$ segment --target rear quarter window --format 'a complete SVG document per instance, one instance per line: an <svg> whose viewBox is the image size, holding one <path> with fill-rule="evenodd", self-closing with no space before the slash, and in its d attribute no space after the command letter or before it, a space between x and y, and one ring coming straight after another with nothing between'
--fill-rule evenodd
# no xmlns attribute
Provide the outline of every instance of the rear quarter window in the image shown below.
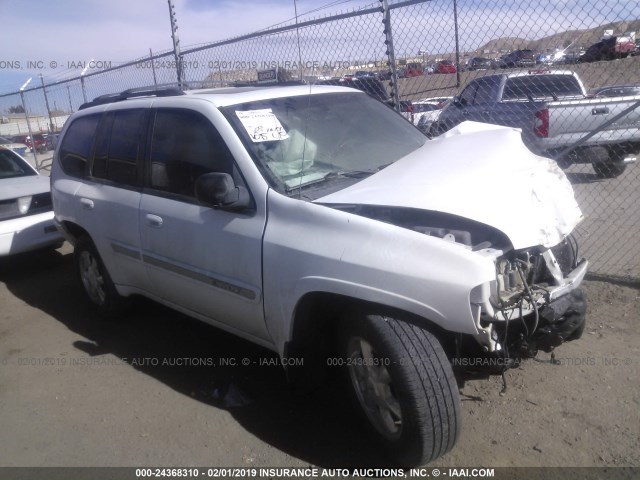
<svg viewBox="0 0 640 480"><path fill-rule="evenodd" d="M100 113L94 115L86 116L75 119L68 129L66 134L63 139L60 148L60 164L64 172L68 175L76 177L85 177L88 171L87 167L100 117Z"/></svg>

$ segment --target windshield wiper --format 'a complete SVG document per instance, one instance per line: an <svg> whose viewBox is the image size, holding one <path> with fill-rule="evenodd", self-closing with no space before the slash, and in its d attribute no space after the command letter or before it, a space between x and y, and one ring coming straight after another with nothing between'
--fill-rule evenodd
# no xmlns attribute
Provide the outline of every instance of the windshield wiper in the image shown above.
<svg viewBox="0 0 640 480"><path fill-rule="evenodd" d="M346 177L351 178L360 178L374 174L378 170L374 169L370 169L366 170L354 170L333 172L327 176L333 175Z"/></svg>
<svg viewBox="0 0 640 480"><path fill-rule="evenodd" d="M315 179L312 181L304 181L298 185L287 185L286 189L287 193L304 188L308 186L315 185L338 178L347 178L360 179L365 178L374 174L391 164L386 164L375 168L362 170L354 170L334 171L330 172L323 176Z"/></svg>

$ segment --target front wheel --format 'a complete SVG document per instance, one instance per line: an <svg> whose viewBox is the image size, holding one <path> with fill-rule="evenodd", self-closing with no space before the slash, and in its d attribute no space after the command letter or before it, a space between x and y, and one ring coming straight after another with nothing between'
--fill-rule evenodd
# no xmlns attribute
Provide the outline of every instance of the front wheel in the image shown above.
<svg viewBox="0 0 640 480"><path fill-rule="evenodd" d="M77 273L83 288L88 298L102 316L112 317L124 310L128 303L127 299L119 295L102 260L99 255L95 246L91 240L86 235L79 238L76 242L74 250L74 257Z"/></svg>
<svg viewBox="0 0 640 480"><path fill-rule="evenodd" d="M456 442L460 427L459 399L457 385L449 362L438 340L429 332L417 326L392 317L354 312L344 316L340 325L340 345L345 365L344 378L356 409L383 448L403 467L412 467L426 464L450 450Z"/></svg>

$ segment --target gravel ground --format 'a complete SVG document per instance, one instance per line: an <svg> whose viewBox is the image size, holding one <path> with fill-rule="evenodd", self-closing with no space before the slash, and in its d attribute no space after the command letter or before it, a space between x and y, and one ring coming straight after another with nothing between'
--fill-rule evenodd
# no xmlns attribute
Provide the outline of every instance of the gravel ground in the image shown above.
<svg viewBox="0 0 640 480"><path fill-rule="evenodd" d="M145 300L136 301L132 311L119 322L98 320L87 304L73 274L71 247L66 245L56 252L20 256L0 261L0 451L0 466L291 466L352 467L384 465L386 461L361 434L341 392L330 384L306 395L289 392L282 369L272 364L277 358L268 351ZM640 335L637 326L640 315L640 289L589 280L585 285L589 300L588 326L582 339L557 348L557 364L552 364L547 353L507 373L507 392L501 397L501 378L468 379L461 389L463 433L456 447L433 465L455 466L640 466L640 384ZM212 359L216 366L161 365L187 358ZM222 358L235 358L238 366L219 366ZM252 360L247 368L240 365L243 358Z"/></svg>

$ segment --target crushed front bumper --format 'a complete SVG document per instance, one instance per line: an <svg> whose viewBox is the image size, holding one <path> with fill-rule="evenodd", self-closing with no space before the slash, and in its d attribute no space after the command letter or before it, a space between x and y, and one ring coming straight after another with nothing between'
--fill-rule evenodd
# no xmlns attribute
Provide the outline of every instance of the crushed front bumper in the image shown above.
<svg viewBox="0 0 640 480"><path fill-rule="evenodd" d="M579 338L584 330L586 315L586 301L584 293L580 286L587 272L588 262L584 259L579 262L572 261L573 267L570 271L561 250L555 247L540 253L522 251L496 259L496 280L479 286L471 292L471 305L478 333L475 339L485 353L510 358L535 356L538 350L549 352L562 343Z"/></svg>

